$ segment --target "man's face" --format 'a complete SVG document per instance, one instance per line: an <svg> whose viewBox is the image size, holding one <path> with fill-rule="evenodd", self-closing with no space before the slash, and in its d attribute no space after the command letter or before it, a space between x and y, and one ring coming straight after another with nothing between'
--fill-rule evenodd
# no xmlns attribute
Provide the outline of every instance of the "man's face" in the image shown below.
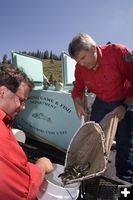
<svg viewBox="0 0 133 200"><path fill-rule="evenodd" d="M92 69L96 67L97 61L97 51L94 49L90 49L89 51L85 50L81 50L76 54L75 59L77 63L81 66L85 67L89 69Z"/></svg>
<svg viewBox="0 0 133 200"><path fill-rule="evenodd" d="M5 95L5 99L2 99L5 101L3 109L7 114L13 118L14 118L19 111L25 109L25 105L24 100L26 100L28 97L29 92L29 88L26 83L21 83L16 93L14 93L10 90L7 88L6 87Z"/></svg>

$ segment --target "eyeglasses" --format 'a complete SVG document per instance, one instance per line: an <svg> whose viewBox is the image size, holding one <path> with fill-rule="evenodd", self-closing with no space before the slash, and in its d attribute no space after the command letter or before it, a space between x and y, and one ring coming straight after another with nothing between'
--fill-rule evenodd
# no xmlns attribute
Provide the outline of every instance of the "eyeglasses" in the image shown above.
<svg viewBox="0 0 133 200"><path fill-rule="evenodd" d="M15 93L13 92L9 89L8 88L6 89L10 90L10 92L16 96L21 106L24 107L25 105L25 100L27 99L23 99Z"/></svg>
<svg viewBox="0 0 133 200"><path fill-rule="evenodd" d="M84 55L83 57L78 60L77 63L80 64L84 61L85 57Z"/></svg>
<svg viewBox="0 0 133 200"><path fill-rule="evenodd" d="M23 99L20 97L15 93L14 94L18 99L20 103L20 104L22 107L26 105L25 104L26 99Z"/></svg>
<svg viewBox="0 0 133 200"><path fill-rule="evenodd" d="M25 101L28 100L20 97L20 96L13 92L9 89L7 88L11 93L15 95L20 104L21 107L25 107Z"/></svg>

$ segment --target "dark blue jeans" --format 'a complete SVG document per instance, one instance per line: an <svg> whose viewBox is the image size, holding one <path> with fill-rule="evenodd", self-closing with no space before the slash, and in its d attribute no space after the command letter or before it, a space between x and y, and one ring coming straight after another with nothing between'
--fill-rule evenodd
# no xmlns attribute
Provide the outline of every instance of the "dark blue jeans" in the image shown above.
<svg viewBox="0 0 133 200"><path fill-rule="evenodd" d="M133 106L130 106L127 110L126 115L125 113L124 119L119 122L116 134L116 158L115 162L116 168L116 174L120 179L133 183ZM97 97L96 98L92 106L92 110L90 120L93 121L100 122L105 115L110 112L118 106L123 104L123 100L111 102L107 103L108 102L104 102Z"/></svg>

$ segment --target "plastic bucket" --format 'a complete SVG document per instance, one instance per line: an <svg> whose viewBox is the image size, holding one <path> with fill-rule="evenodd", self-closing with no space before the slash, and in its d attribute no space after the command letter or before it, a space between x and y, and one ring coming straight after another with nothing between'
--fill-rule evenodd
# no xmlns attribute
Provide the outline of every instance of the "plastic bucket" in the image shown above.
<svg viewBox="0 0 133 200"><path fill-rule="evenodd" d="M54 170L52 172L45 176L46 180L42 185L40 189L40 191L38 195L38 200L71 200L76 200L79 194L79 190L80 182L72 183L74 184L69 184L65 186L63 186L61 180L58 176L64 171L64 166L58 164L54 164Z"/></svg>
<svg viewBox="0 0 133 200"><path fill-rule="evenodd" d="M26 135L25 134L22 130L13 128L12 131L17 141L24 143L25 143L26 139Z"/></svg>

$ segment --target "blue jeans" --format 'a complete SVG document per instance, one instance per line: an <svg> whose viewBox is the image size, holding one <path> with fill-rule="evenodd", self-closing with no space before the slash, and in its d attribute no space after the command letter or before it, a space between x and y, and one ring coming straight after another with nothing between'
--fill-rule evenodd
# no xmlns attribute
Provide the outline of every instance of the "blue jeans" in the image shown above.
<svg viewBox="0 0 133 200"><path fill-rule="evenodd" d="M116 134L116 157L115 162L116 170L116 174L120 179L133 183L133 106L130 106L127 110L127 111L123 119L119 122ZM100 122L105 115L110 112L118 106L123 104L123 100L110 102L104 102L97 97L96 98L92 106L92 110L90 120L93 121Z"/></svg>

